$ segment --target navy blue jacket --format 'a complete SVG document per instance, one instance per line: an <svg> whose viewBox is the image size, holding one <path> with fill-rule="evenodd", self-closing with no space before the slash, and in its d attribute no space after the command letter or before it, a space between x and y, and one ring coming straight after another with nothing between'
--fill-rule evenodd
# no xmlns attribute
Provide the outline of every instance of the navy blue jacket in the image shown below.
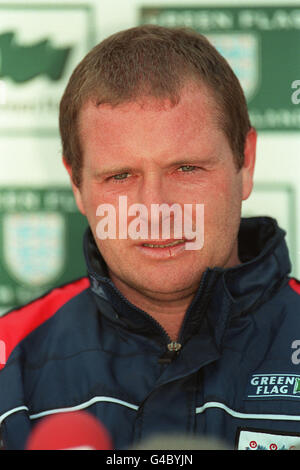
<svg viewBox="0 0 300 470"><path fill-rule="evenodd" d="M108 277L107 268L97 249L89 229L85 234L84 247L88 271L88 276L52 290L42 297L0 317L0 341L7 354L0 373L0 418L2 438L6 449L22 449L34 425L48 414L83 409L98 417L110 432L116 449L124 449L156 433L184 433L221 438L232 448L263 448L290 447L300 434L300 367L296 341L300 339L300 283L289 277L290 263L283 232L270 217L242 219L239 235L239 256L243 264L227 269L215 268L206 270L185 317L178 340L181 345L180 351L169 351L170 338L154 319L128 301L117 289Z"/></svg>

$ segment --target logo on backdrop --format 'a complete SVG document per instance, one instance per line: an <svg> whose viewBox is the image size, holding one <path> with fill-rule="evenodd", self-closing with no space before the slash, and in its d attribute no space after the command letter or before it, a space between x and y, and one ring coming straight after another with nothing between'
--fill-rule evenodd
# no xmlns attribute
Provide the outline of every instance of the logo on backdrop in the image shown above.
<svg viewBox="0 0 300 470"><path fill-rule="evenodd" d="M240 6L210 6L148 6L140 9L140 23L150 23L165 26L185 26L193 29L205 35L229 63L240 81L247 99L251 123L259 130L287 130L300 131L300 109L294 106L298 101L298 95L295 91L291 101L290 82L299 78L300 70L299 62L296 58L295 44L299 44L300 37L299 20L300 9L293 6L285 6L282 1L282 5L268 6L260 6L256 5L248 7Z"/></svg>
<svg viewBox="0 0 300 470"><path fill-rule="evenodd" d="M17 83L23 83L33 79L40 75L44 75L53 81L57 81L62 77L66 63L72 48L56 48L49 39L42 40L29 45L23 45L16 37L14 32L0 33L0 78L6 77Z"/></svg>
<svg viewBox="0 0 300 470"><path fill-rule="evenodd" d="M208 34L207 37L219 52L223 56L228 60L233 70L239 79L247 100L250 101L257 90L259 82L259 63L260 65L259 57L258 36L252 33L231 33L223 34Z"/></svg>
<svg viewBox="0 0 300 470"><path fill-rule="evenodd" d="M33 6L12 4L0 5L0 134L11 133L15 136L18 131L34 132L34 134L58 131L58 117L59 103L68 79L76 65L94 44L93 29L92 7L85 5L60 5L58 9L56 5L37 5Z"/></svg>
<svg viewBox="0 0 300 470"><path fill-rule="evenodd" d="M63 267L65 255L64 248L65 242L65 230L64 219L62 215L58 213L29 213L27 214L6 214L4 218L3 232L4 238L4 255L6 264L11 274L19 281L35 286L39 286L53 281L60 273Z"/></svg>
<svg viewBox="0 0 300 470"><path fill-rule="evenodd" d="M0 314L16 306L22 305L41 295L52 288L73 280L86 274L86 268L82 251L82 238L87 225L86 219L78 212L71 188L58 187L36 188L7 187L0 190Z"/></svg>

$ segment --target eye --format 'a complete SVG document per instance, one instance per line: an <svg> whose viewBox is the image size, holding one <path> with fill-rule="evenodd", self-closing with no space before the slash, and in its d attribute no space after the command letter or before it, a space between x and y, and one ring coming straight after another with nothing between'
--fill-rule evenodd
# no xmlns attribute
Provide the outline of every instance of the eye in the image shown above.
<svg viewBox="0 0 300 470"><path fill-rule="evenodd" d="M108 178L109 180L111 179L116 182L123 182L121 181L126 180L129 174L128 172L124 172L124 173L114 175Z"/></svg>
<svg viewBox="0 0 300 470"><path fill-rule="evenodd" d="M184 165L180 167L179 170L181 170L183 172L190 172L196 169L197 168L196 166L188 165Z"/></svg>

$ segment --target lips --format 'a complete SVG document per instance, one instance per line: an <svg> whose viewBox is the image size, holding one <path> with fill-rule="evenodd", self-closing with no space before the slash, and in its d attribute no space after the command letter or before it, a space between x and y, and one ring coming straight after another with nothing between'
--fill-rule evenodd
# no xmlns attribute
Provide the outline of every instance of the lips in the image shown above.
<svg viewBox="0 0 300 470"><path fill-rule="evenodd" d="M182 255L185 251L185 240L171 240L150 240L141 244L135 246L140 254L144 257L154 260L168 260L176 258ZM172 243L177 242L174 244Z"/></svg>
<svg viewBox="0 0 300 470"><path fill-rule="evenodd" d="M168 239L170 240L152 240L148 242L144 242L142 245L142 246L152 248L166 248L176 246L185 242L185 240L184 239L174 240Z"/></svg>

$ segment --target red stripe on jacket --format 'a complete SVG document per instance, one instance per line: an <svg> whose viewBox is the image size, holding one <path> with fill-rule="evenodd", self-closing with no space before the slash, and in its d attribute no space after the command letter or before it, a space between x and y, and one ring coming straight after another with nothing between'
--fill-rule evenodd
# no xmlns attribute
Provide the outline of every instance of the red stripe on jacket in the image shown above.
<svg viewBox="0 0 300 470"><path fill-rule="evenodd" d="M2 369L6 363L8 358L12 351L17 345L21 341L34 330L51 317L67 302L90 286L89 278L85 277L60 287L55 288L44 296L31 302L24 306L12 311L0 318L0 369Z"/></svg>
<svg viewBox="0 0 300 470"><path fill-rule="evenodd" d="M289 285L293 290L299 294L300 294L300 282L297 280L293 278L291 280L290 278Z"/></svg>

